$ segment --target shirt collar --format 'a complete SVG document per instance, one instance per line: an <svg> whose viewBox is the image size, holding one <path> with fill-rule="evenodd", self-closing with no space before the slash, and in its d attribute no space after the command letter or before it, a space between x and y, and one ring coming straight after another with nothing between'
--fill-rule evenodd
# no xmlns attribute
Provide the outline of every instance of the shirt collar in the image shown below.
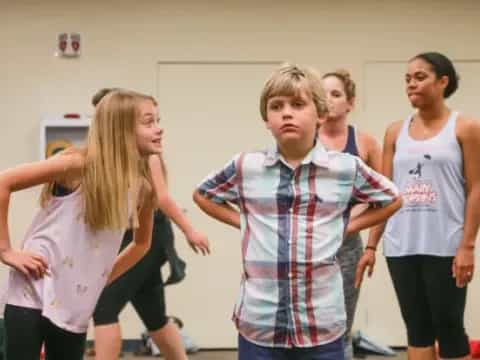
<svg viewBox="0 0 480 360"><path fill-rule="evenodd" d="M316 140L314 146L305 157L300 164L307 164L312 163L319 167L328 168L329 164L328 157L328 153L325 147L321 143L321 142ZM275 165L280 161L286 162L283 159L283 158L278 150L278 146L275 145L267 149L266 157L264 161L264 166L271 167Z"/></svg>

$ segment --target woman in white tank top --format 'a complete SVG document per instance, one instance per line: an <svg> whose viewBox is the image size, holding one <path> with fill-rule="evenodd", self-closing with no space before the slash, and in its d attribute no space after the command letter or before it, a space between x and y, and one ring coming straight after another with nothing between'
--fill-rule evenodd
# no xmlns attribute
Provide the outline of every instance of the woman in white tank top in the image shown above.
<svg viewBox="0 0 480 360"><path fill-rule="evenodd" d="M436 359L434 344L437 340L441 358L455 358L470 359L469 346L463 323L467 285L473 278L475 240L479 224L480 166L477 156L480 145L480 127L478 122L457 113L447 107L445 100L457 90L458 78L452 62L444 55L435 52L419 54L409 61L405 77L407 95L411 105L417 110L409 119L391 124L386 132L383 153L383 170L386 176L392 178L402 193L405 206L386 223L384 238L384 252L407 330L409 359ZM382 228L370 240L373 247L381 238Z"/></svg>

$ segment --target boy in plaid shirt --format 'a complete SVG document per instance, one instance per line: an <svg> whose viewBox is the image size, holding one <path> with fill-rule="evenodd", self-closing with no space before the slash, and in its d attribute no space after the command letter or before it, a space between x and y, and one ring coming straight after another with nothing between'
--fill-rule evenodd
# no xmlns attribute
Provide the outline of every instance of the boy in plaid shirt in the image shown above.
<svg viewBox="0 0 480 360"><path fill-rule="evenodd" d="M233 315L233 319L239 332L239 360L270 359L344 359L342 337L345 330L345 314L341 274L335 258L344 236L383 222L402 206L397 188L386 178L370 169L358 158L344 153L327 151L316 139L317 129L327 109L320 79L316 73L309 69L287 64L276 70L264 86L260 101L260 111L266 126L272 132L276 145L263 151L245 152L236 156L222 169L212 174L198 186L193 198L199 207L209 215L241 230L243 270L239 296ZM349 220L349 211L352 205L359 202L374 205L357 217Z"/></svg>

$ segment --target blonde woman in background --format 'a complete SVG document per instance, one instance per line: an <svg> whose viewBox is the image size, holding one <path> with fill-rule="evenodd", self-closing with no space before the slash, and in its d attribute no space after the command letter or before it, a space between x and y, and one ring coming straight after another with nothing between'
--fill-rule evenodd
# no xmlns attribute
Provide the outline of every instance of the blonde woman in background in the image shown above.
<svg viewBox="0 0 480 360"><path fill-rule="evenodd" d="M322 78L323 85L326 95L329 110L326 117L322 122L318 132L318 137L320 141L326 148L358 156L369 166L376 171L380 171L381 163L381 149L379 144L372 136L358 130L348 123L348 115L354 108L356 93L356 86L349 73L344 69L326 73ZM359 231L345 237L337 254L337 258L342 270L343 285L346 311L347 315L347 330L345 334L345 353L346 359L352 359L353 355L351 331L359 294L359 287L355 287L355 278L357 266L364 250ZM358 207L352 209L350 216L353 217L362 208ZM370 252L375 252L376 248L368 245L365 251Z"/></svg>

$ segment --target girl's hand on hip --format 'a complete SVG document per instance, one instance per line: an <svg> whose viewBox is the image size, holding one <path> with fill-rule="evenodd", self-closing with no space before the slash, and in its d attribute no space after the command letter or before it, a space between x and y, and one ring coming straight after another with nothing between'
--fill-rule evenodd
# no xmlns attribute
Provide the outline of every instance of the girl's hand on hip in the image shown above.
<svg viewBox="0 0 480 360"><path fill-rule="evenodd" d="M41 278L47 273L48 269L48 265L45 259L41 256L37 254L28 251L8 249L1 252L0 256L0 260L5 264L14 268L24 274L25 276L30 277L36 280Z"/></svg>

